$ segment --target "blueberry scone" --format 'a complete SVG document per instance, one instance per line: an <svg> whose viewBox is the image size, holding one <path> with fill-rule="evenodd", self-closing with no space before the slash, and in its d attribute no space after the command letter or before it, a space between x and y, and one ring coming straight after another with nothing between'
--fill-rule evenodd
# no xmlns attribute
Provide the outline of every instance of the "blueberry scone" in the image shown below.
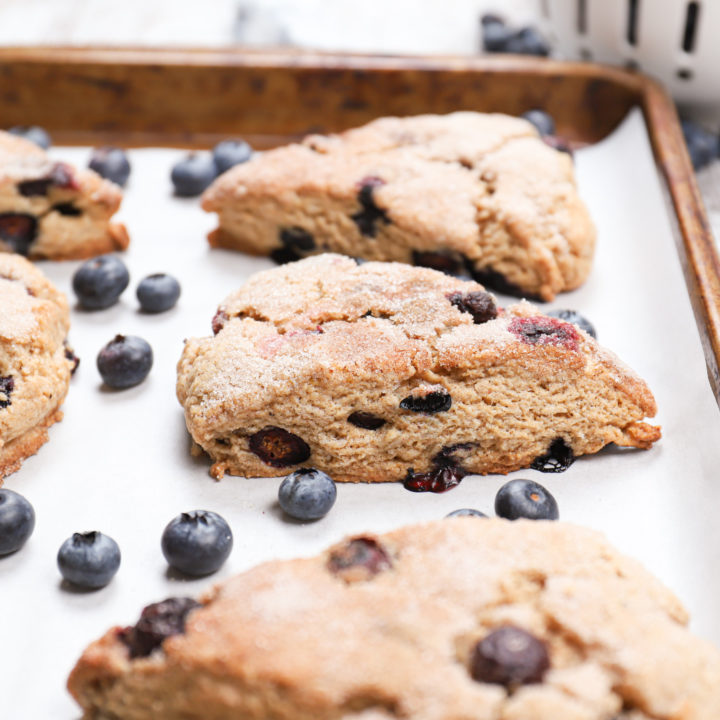
<svg viewBox="0 0 720 720"><path fill-rule="evenodd" d="M409 526L384 535L365 534L348 538L315 558L268 562L218 585L199 600L172 598L146 607L134 627L115 627L87 648L69 678L69 689L86 712L85 720L339 720L716 720L720 715L720 652L686 630L687 616L676 597L636 562L619 554L596 532L559 522L465 518Z"/></svg>
<svg viewBox="0 0 720 720"><path fill-rule="evenodd" d="M62 418L60 407L67 392L71 374L78 362L65 342L69 326L69 311L66 299L29 261L16 255L0 253L0 485L3 477L18 469L23 460L36 452L48 438L47 428Z"/></svg>
<svg viewBox="0 0 720 720"><path fill-rule="evenodd" d="M595 241L595 230L576 188L571 157L546 145L528 121L503 115L459 112L444 116L428 115L405 118L383 118L336 136L309 136L303 141L262 154L222 175L203 195L203 209L218 213L219 227L209 237L211 245L268 255L281 262L326 250L372 260L397 261L434 268L455 274L468 274L489 287L512 294L546 300L582 284L590 271Z"/></svg>
<svg viewBox="0 0 720 720"><path fill-rule="evenodd" d="M648 449L660 436L660 429L642 422L657 410L647 384L577 326L544 315L526 301L501 309L481 285L433 270L396 263L363 262L326 253L260 273L223 301L212 322L215 336L188 340L179 363L177 392L192 439L215 461L211 471L217 478L227 472L248 477L278 475L310 463L340 481L405 481L410 489L444 490L469 473L504 473L530 466L552 470L565 469L575 456L596 452L609 443Z"/></svg>
<svg viewBox="0 0 720 720"><path fill-rule="evenodd" d="M124 249L128 246L129 240L125 226L109 221L120 206L122 195L120 189L91 170L76 169L67 164L52 161L43 150L33 143L0 130L0 251L17 253L35 259L79 259Z"/></svg>

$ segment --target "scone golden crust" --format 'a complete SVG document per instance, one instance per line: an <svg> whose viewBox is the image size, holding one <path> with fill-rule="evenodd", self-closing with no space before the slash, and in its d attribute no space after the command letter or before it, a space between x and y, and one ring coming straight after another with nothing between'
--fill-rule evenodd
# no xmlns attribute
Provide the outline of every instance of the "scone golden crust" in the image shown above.
<svg viewBox="0 0 720 720"><path fill-rule="evenodd" d="M219 477L225 472L249 477L278 475L307 464L324 470L340 481L391 481L444 482L469 473L505 473L537 463L596 452L608 443L647 448L660 437L660 430L642 421L655 414L655 402L645 383L614 356L573 325L545 316L526 301L501 310L481 285L432 270L395 263L357 263L349 258L327 253L260 273L222 303L212 323L216 336L187 341L179 364L177 390L193 440L215 461L211 472Z"/></svg>
<svg viewBox="0 0 720 720"><path fill-rule="evenodd" d="M687 616L678 599L636 562L619 554L596 532L562 523L464 517L407 527L378 537L368 534L349 538L315 558L265 563L214 588L197 605L180 597L145 609L137 626L112 629L87 648L69 677L69 689L84 709L86 720L365 720L714 720L720 717L720 652L686 630Z"/></svg>
<svg viewBox="0 0 720 720"><path fill-rule="evenodd" d="M35 259L80 259L127 248L129 240L125 226L109 221L120 206L122 195L120 188L88 169L77 169L67 164L52 161L41 148L22 138L0 131L0 251L17 253Z"/></svg>
<svg viewBox="0 0 720 720"><path fill-rule="evenodd" d="M302 142L267 152L223 174L203 195L203 209L218 213L219 227L209 237L211 245L258 254L270 254L280 262L327 250L372 260L399 261L454 272L468 272L485 285L527 297L552 300L556 293L578 287L590 273L596 230L576 189L571 156L546 145L527 121L505 115L458 112L444 116L428 115L405 118L385 117L335 136L309 136Z"/></svg>
<svg viewBox="0 0 720 720"><path fill-rule="evenodd" d="M18 469L25 458L33 454L47 439L47 428L62 418L60 407L66 395L75 360L65 344L69 323L69 311L66 299L30 262L16 255L0 254L0 485L3 477Z"/></svg>

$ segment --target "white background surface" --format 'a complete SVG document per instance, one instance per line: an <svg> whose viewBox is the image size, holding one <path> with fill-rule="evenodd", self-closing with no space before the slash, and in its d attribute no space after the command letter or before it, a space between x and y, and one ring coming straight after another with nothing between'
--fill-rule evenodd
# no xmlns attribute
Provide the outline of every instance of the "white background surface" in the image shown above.
<svg viewBox="0 0 720 720"><path fill-rule="evenodd" d="M193 0L125 0L121 3L104 0L0 0L0 45L36 44L47 45L119 44L209 46L227 45L236 42L254 45L287 44L318 49L378 52L475 53L479 48L479 16L489 9L501 12L506 18L522 23L538 17L540 0L365 0L212 0L200 4Z"/></svg>
<svg viewBox="0 0 720 720"><path fill-rule="evenodd" d="M36 533L21 551L0 560L0 610L2 617L0 664L0 717L15 720L77 720L79 713L64 689L65 678L84 647L113 624L132 624L144 605L173 595L196 594L217 580L268 558L312 554L350 532L389 529L413 520L440 518L453 509L472 506L491 514L494 495L506 477L470 477L445 495L413 494L397 484L340 486L335 508L324 520L308 525L285 520L275 504L278 480L210 479L207 459L191 459L181 409L174 397L175 367L185 337L210 334L210 322L219 301L255 271L273 266L269 260L208 248L204 234L214 226L213 218L199 210L197 199L173 199L168 171L180 153L169 150L137 150L130 153L133 171L121 213L133 240L125 256L132 280L119 305L97 313L72 310L71 342L82 361L65 404L65 420L52 429L50 442L5 483L27 497L37 510ZM720 584L716 570L720 557L716 516L720 498L717 470L720 465L720 415L707 381L700 345L641 117L635 113L610 140L576 154L580 186L599 231L597 258L591 277L582 289L559 298L552 306L578 308L596 324L600 339L645 377L657 398L664 437L652 451L607 450L594 457L580 459L564 474L546 475L531 470L513 474L539 480L557 496L562 519L602 529L620 549L639 558L679 594L693 614L693 629L720 644ZM169 574L159 547L163 527L178 513L193 509L217 510L229 521L235 536L234 552L216 577L182 581ZM93 593L64 589L54 562L59 545L74 532L95 529L109 534L119 542L123 557L119 573L108 587ZM155 365L145 384L122 392L104 391L95 367L96 352L119 331L144 336L155 349ZM177 308L155 317L138 313L134 290L141 277L160 270L177 275L184 289ZM42 263L43 270L70 296L70 279L78 263ZM52 154L85 165L89 151L57 149Z"/></svg>

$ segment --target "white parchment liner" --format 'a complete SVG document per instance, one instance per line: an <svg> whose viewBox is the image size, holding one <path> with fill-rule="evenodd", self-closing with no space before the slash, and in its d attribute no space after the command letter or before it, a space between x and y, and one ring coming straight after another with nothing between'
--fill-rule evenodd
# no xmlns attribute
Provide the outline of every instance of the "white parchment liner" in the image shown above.
<svg viewBox="0 0 720 720"><path fill-rule="evenodd" d="M312 554L348 533L365 530L384 531L409 522L440 517L459 507L475 507L491 514L495 493L506 477L467 477L458 488L442 495L408 493L400 484L339 486L337 503L328 517L312 525L286 521L275 504L278 480L210 479L207 460L191 458L180 405L175 400L175 367L185 337L210 334L210 321L220 300L254 272L274 266L268 259L209 249L205 237L216 221L199 209L197 199L173 199L168 173L180 150L131 150L133 170L120 216L127 225L133 241L125 257L133 279L120 304L92 314L73 308L71 342L82 361L65 404L65 420L51 430L51 441L5 484L28 497L38 513L35 533L23 551L0 560L0 610L3 620L0 674L2 717L74 720L80 715L64 688L67 675L83 648L113 624L132 624L145 604L173 595L196 594L214 582L269 558ZM512 474L539 480L557 496L562 519L602 529L622 551L638 558L677 592L692 613L694 631L720 644L720 599L718 509L720 500L720 414L707 381L703 356L642 116L636 110L608 140L576 154L580 188L598 228L599 240L594 270L584 288L558 298L551 306L577 308L596 324L600 340L640 373L655 393L664 437L651 452L607 450L592 458L581 458L564 474L549 475L530 470ZM235 548L226 565L214 577L183 582L169 575L160 550L160 535L167 522L181 511L204 508L222 513L234 530ZM63 590L54 558L62 541L74 532L97 529L114 537L122 549L121 571L106 589L87 593ZM119 332L141 335L155 350L155 365L146 383L124 392L104 392L94 364L98 349ZM157 316L139 314L134 293L138 280L156 271L173 273L184 290L176 309ZM78 263L42 263L43 270L72 298L70 282ZM89 150L57 148L52 155L85 165Z"/></svg>

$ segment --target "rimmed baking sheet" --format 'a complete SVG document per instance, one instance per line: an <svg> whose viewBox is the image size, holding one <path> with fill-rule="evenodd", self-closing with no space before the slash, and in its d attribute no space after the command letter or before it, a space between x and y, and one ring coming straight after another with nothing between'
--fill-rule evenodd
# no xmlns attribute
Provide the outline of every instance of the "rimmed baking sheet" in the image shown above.
<svg viewBox="0 0 720 720"><path fill-rule="evenodd" d="M199 210L198 200L173 198L168 173L181 150L131 150L133 171L120 215L133 239L125 258L133 279L120 304L92 314L73 308L71 342L82 361L64 407L65 419L51 430L50 442L5 483L30 499L37 513L36 532L23 550L0 560L0 610L4 616L3 650L0 654L3 717L75 720L81 715L64 688L66 677L84 647L113 624L132 624L143 605L172 595L195 594L224 577L271 558L312 554L350 532L387 530L413 521L441 518L454 508L475 507L491 514L494 494L507 477L470 477L444 495L409 493L400 484L339 486L337 505L325 519L308 525L285 520L275 504L278 479L251 480L229 477L217 482L208 476L209 461L191 457L182 414L174 395L175 369L184 338L210 333L210 322L219 301L256 271L274 266L269 260L209 248L204 238L215 219ZM664 437L650 452L607 449L594 457L580 459L564 474L544 475L532 469L512 474L543 482L557 497L562 519L603 530L620 549L637 558L675 590L691 612L693 630L720 645L720 579L715 571L720 555L715 509L720 503L720 415L706 376L705 363L652 153L642 115L634 110L608 139L575 154L580 190L597 225L599 238L594 270L585 286L545 307L576 307L596 324L600 340L644 376L656 396ZM201 508L218 511L230 522L236 541L231 558L216 576L194 581L179 580L167 572L159 543L164 525L179 512ZM119 573L108 587L95 593L64 590L54 561L61 542L75 531L98 529L116 538L124 555ZM155 365L146 383L124 392L103 391L95 366L96 352L118 332L144 336L155 349ZM172 272L182 283L183 293L175 310L156 316L139 314L133 292L139 279L154 272ZM41 263L42 269L72 298L70 280L79 263ZM88 148L56 148L51 155L85 165L90 154Z"/></svg>

